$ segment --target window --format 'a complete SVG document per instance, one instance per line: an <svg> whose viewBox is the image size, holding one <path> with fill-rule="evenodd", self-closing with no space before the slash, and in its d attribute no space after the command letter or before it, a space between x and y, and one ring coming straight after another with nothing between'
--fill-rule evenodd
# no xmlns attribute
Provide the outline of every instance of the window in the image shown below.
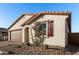
<svg viewBox="0 0 79 59"><path fill-rule="evenodd" d="M46 35L46 23L41 23L38 25L36 26L36 29L37 31L35 32L35 36L38 36L38 35ZM38 31L38 32L37 31Z"/></svg>
<svg viewBox="0 0 79 59"><path fill-rule="evenodd" d="M39 29L41 29L43 33L43 35L46 35L46 23L43 23L39 25Z"/></svg>
<svg viewBox="0 0 79 59"><path fill-rule="evenodd" d="M47 22L42 22L33 28L37 29L35 30L36 32L35 31L35 36L42 35L42 34L48 36L48 37L53 36L53 21L45 21ZM46 26L47 24L48 26L49 27ZM37 31L38 31L38 32L37 33Z"/></svg>

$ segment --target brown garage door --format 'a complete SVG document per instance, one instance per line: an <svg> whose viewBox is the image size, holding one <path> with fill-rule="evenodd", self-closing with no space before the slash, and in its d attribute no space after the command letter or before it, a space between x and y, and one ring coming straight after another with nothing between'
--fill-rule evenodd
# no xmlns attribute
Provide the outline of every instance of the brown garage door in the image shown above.
<svg viewBox="0 0 79 59"><path fill-rule="evenodd" d="M18 30L16 31L11 31L11 41L15 41L20 42L22 41L22 30Z"/></svg>

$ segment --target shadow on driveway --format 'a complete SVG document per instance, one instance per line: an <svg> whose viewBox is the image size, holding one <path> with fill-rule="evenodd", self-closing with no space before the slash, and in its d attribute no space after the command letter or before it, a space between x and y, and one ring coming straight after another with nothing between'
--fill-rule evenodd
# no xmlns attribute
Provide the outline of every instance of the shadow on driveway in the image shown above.
<svg viewBox="0 0 79 59"><path fill-rule="evenodd" d="M65 49L73 53L79 52L79 46L73 45L69 45L65 47Z"/></svg>

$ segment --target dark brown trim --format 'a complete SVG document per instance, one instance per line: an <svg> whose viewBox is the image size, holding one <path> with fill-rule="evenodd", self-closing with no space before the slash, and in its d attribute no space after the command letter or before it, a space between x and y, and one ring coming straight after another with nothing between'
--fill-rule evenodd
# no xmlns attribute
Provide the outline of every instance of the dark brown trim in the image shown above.
<svg viewBox="0 0 79 59"><path fill-rule="evenodd" d="M45 21L39 21L42 22L53 22L53 20L47 20Z"/></svg>
<svg viewBox="0 0 79 59"><path fill-rule="evenodd" d="M16 23L25 15L21 15L12 25L7 29L9 29Z"/></svg>
<svg viewBox="0 0 79 59"><path fill-rule="evenodd" d="M42 15L70 15L70 12L66 11L68 12L44 12L33 15L32 17L22 24L22 26L29 24L33 23L31 22L35 20Z"/></svg>
<svg viewBox="0 0 79 59"><path fill-rule="evenodd" d="M23 14L26 15L35 15L33 14Z"/></svg>
<svg viewBox="0 0 79 59"><path fill-rule="evenodd" d="M28 21L28 24L31 20L32 19L36 17L34 16L40 16L38 14L34 14L32 17L22 24L23 27Z"/></svg>
<svg viewBox="0 0 79 59"><path fill-rule="evenodd" d="M16 31L21 30L23 29L17 29L13 30L9 30L12 31Z"/></svg>
<svg viewBox="0 0 79 59"><path fill-rule="evenodd" d="M71 13L70 13L68 18L66 19L68 26L70 33L71 31Z"/></svg>
<svg viewBox="0 0 79 59"><path fill-rule="evenodd" d="M11 40L11 30L10 32L10 42Z"/></svg>
<svg viewBox="0 0 79 59"><path fill-rule="evenodd" d="M21 15L11 26L7 29L9 29L16 23L23 17L26 15L35 15L33 14L25 14Z"/></svg>

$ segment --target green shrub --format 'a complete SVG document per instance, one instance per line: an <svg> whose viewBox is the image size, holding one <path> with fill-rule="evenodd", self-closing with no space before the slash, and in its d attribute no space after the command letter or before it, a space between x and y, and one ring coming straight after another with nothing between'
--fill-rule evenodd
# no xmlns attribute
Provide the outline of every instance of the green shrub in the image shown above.
<svg viewBox="0 0 79 59"><path fill-rule="evenodd" d="M36 46L40 46L40 40L36 39L35 42L35 44Z"/></svg>
<svg viewBox="0 0 79 59"><path fill-rule="evenodd" d="M48 49L48 45L46 43L45 45L45 49Z"/></svg>
<svg viewBox="0 0 79 59"><path fill-rule="evenodd" d="M16 45L15 48L21 48L23 46L19 45Z"/></svg>

